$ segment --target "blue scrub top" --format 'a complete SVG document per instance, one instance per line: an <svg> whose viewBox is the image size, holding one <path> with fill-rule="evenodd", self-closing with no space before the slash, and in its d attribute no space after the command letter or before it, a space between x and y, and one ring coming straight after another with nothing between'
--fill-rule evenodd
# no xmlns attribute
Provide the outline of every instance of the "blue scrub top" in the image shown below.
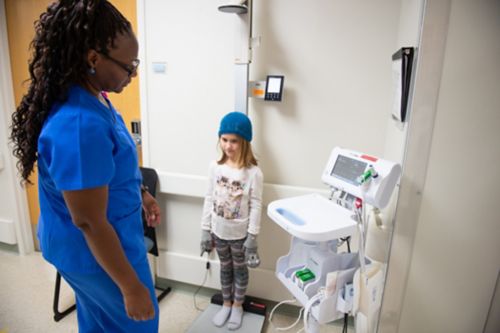
<svg viewBox="0 0 500 333"><path fill-rule="evenodd" d="M109 190L108 198L107 217L117 234L125 253L131 264L136 264L146 259L146 249L144 241L141 210L142 206L140 187L142 181L134 142L127 130L122 118L110 104L110 110L100 103L98 99L80 86L75 85L70 88L67 100L54 105L42 128L38 143L38 163L39 197L41 214L39 219L38 236L44 258L61 271L88 273L102 271L90 250L81 231L74 225L62 195L62 191L88 189L107 185Z"/></svg>

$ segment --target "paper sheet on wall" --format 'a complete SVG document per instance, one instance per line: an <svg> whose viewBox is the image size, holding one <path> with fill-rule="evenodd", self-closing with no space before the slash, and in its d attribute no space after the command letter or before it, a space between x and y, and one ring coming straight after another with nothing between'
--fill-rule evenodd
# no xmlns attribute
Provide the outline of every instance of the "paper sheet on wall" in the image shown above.
<svg viewBox="0 0 500 333"><path fill-rule="evenodd" d="M393 117L399 121L402 121L401 115L402 101L402 58L393 60L392 65L393 89L394 95L394 101L393 105L392 112Z"/></svg>

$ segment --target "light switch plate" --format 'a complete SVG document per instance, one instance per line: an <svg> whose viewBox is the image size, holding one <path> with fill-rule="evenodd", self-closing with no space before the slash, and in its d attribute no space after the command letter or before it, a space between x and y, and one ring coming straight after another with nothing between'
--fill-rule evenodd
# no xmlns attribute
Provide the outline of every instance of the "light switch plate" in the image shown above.
<svg viewBox="0 0 500 333"><path fill-rule="evenodd" d="M166 62L152 62L152 68L154 73L160 73L165 74L166 72Z"/></svg>

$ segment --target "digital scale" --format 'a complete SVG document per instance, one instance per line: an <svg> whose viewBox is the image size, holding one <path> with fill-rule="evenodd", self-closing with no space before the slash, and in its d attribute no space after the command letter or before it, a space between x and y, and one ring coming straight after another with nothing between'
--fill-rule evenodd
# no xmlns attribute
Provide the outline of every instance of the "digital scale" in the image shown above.
<svg viewBox="0 0 500 333"><path fill-rule="evenodd" d="M209 333L232 332L236 332L230 330L227 327L227 323L222 327L217 327L212 323L212 319L220 309L223 303L222 294L218 293L211 297L211 301L207 308L199 315L186 332L187 333ZM236 331L239 333L255 333L261 330L265 321L266 309L266 305L262 303L258 300L250 296L246 296L243 305L244 313L241 327Z"/></svg>

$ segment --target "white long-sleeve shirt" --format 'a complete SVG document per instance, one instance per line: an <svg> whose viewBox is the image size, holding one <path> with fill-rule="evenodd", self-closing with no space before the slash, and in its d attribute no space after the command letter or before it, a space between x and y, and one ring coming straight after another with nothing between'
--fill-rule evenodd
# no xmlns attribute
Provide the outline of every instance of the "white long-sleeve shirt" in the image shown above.
<svg viewBox="0 0 500 333"><path fill-rule="evenodd" d="M248 168L237 169L226 165L220 165L215 161L210 163L209 171L209 177L208 188L204 203L201 226L203 230L208 230L215 234L218 238L229 240L242 239L249 233L256 235L260 232L260 226L262 203L263 175L259 167L255 166Z"/></svg>

